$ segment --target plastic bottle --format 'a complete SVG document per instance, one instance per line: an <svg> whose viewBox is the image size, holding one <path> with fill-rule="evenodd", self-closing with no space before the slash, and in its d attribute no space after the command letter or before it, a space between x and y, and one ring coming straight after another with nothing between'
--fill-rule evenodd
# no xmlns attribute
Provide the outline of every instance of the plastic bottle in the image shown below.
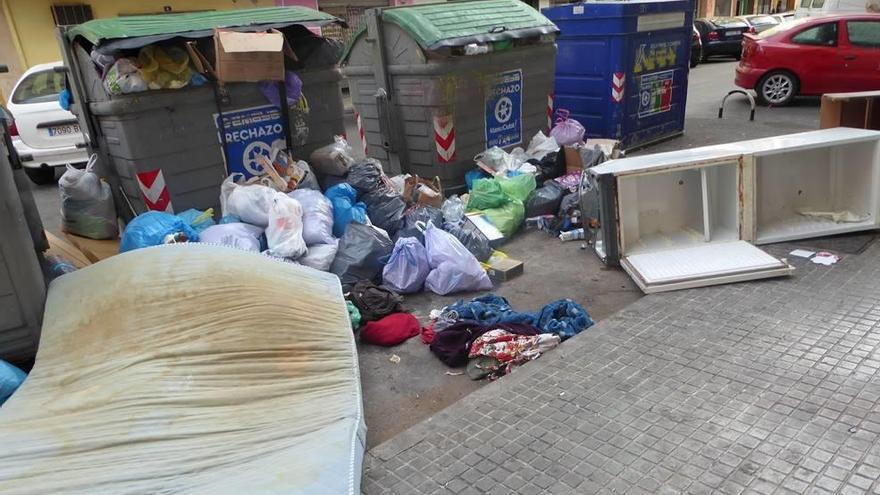
<svg viewBox="0 0 880 495"><path fill-rule="evenodd" d="M580 240L585 238L585 233L583 228L579 228L565 232L561 232L558 237L561 241L566 242L564 241Z"/></svg>

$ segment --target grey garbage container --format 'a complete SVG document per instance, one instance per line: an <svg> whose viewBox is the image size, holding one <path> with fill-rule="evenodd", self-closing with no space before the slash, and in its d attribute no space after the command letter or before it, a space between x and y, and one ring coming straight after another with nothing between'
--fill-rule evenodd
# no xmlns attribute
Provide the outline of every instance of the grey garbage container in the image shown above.
<svg viewBox="0 0 880 495"><path fill-rule="evenodd" d="M40 253L48 247L30 190L31 186L14 154L10 154L11 143L3 125L0 125L0 234L0 307L0 359L24 366L35 356L39 340L43 309L46 295L46 285L40 261Z"/></svg>
<svg viewBox="0 0 880 495"><path fill-rule="evenodd" d="M365 28L354 37L343 56L343 69L350 86L352 100L362 131L364 148L368 155L383 162L390 173L409 173L429 177L440 176L447 193L464 188L464 173L474 166L473 157L487 148L496 145L509 150L518 145L525 147L535 133L548 128L548 105L553 91L557 27L538 12L520 0L480 0L367 10Z"/></svg>
<svg viewBox="0 0 880 495"><path fill-rule="evenodd" d="M307 114L302 108L290 109L293 142L291 147L296 158L307 159L312 150L332 142L333 136L345 133L341 87L342 75L337 63L343 47L315 35L307 28L341 21L333 16L303 7L280 7L183 14L124 17L91 21L70 29L61 29L58 36L66 66L70 69L74 108L91 136L90 149L101 157L101 172L113 186L118 215L125 220L148 209L180 212L190 208L219 210L219 186L233 167L227 167L226 158L232 163L252 164L254 153L282 137L279 112L273 110L256 83L230 83L217 93L213 83L176 89L154 90L112 97L103 87L102 78L90 56L93 49L101 54L137 49L150 44L196 40L201 51L213 54L213 28L250 31L274 28L280 30L299 58L295 72L302 81L302 92L308 104ZM246 143L230 142L224 151L216 123L221 114L235 128L227 132L252 132L261 136Z"/></svg>

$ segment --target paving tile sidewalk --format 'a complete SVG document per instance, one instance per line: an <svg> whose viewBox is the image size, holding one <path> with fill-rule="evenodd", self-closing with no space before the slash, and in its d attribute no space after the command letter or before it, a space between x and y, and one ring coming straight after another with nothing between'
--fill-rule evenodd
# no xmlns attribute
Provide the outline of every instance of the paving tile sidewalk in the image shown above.
<svg viewBox="0 0 880 495"><path fill-rule="evenodd" d="M798 268L794 277L648 296L544 356L368 452L362 486L365 494L537 494L642 493L735 494L880 493L880 243L861 254L848 256L832 267L822 267L801 259L790 260ZM791 246L771 247L772 254L785 255Z"/></svg>

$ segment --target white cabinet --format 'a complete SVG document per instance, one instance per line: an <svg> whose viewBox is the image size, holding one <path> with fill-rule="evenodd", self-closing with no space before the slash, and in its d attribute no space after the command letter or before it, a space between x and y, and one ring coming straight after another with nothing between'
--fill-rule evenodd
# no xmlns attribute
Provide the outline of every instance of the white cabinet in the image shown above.
<svg viewBox="0 0 880 495"><path fill-rule="evenodd" d="M877 228L879 191L880 187L880 132L854 129L837 128L798 134L614 160L591 169L600 191L602 228L596 248L601 257L610 264L619 262L646 293L790 274L792 267L769 255L747 242L761 244Z"/></svg>

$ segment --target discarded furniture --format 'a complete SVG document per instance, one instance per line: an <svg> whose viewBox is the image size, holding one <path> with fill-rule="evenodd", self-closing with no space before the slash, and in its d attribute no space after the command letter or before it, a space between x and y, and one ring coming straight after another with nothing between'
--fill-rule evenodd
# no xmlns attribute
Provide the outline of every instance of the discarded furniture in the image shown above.
<svg viewBox="0 0 880 495"><path fill-rule="evenodd" d="M821 99L820 114L820 128L845 127L880 130L880 91L866 91L864 92L836 93L824 94Z"/></svg>
<svg viewBox="0 0 880 495"><path fill-rule="evenodd" d="M620 263L646 293L790 274L791 267L748 243L763 244L878 228L880 204L880 131L837 128L608 161L590 170L599 190L601 227L594 242L595 251L608 264Z"/></svg>

